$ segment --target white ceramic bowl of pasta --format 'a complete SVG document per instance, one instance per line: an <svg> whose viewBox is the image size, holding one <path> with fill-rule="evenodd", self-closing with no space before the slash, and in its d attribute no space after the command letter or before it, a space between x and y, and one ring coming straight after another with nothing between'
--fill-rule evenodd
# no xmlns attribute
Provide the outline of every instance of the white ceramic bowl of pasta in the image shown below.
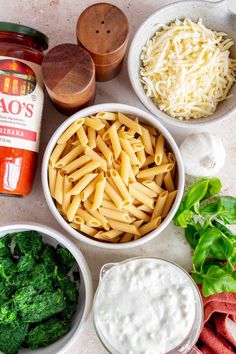
<svg viewBox="0 0 236 354"><path fill-rule="evenodd" d="M165 229L173 218L181 201L183 195L185 175L184 174L184 168L181 156L177 145L173 138L165 127L151 114L129 105L114 103L109 103L105 104L101 104L92 106L84 109L76 113L69 118L55 131L48 144L44 154L42 165L42 184L45 197L49 208L53 215L63 228L72 236L79 240L98 247L109 249L125 249L139 246L152 239L162 232L161 231ZM61 215L57 209L49 190L48 175L48 167L50 156L59 138L66 129L74 122L78 119L94 115L99 112L120 112L126 115L138 117L140 123L145 123L157 129L163 136L168 146L175 156L176 160L177 182L176 186L178 190L176 197L173 204L166 217L157 228L140 238L139 239L124 243L112 243L102 242L94 238L86 236L86 235L72 228L66 220Z"/></svg>
<svg viewBox="0 0 236 354"><path fill-rule="evenodd" d="M56 354L63 353L67 350L69 352L71 347L76 341L92 307L93 295L92 279L88 265L82 253L75 244L62 234L55 230L47 226L34 223L20 223L0 227L0 237L2 237L6 234L21 231L35 230L40 233L43 237L44 242L56 246L59 244L69 250L76 260L80 274L81 284L80 283L77 311L75 314L70 332L51 345L44 348L31 351L28 349L22 349L18 352L21 354L31 353L32 352L36 354Z"/></svg>
<svg viewBox="0 0 236 354"><path fill-rule="evenodd" d="M128 71L131 84L136 94L145 107L163 122L175 127L197 129L222 120L230 116L236 110L236 85L234 84L230 92L234 96L219 103L215 113L206 118L193 119L187 120L179 120L170 116L158 108L151 98L147 97L140 79L140 56L143 48L149 39L153 37L157 30L156 24L164 24L169 25L177 19L182 20L187 17L196 23L200 17L204 25L209 29L227 33L229 37L233 39L236 44L236 23L235 16L228 8L225 1L208 2L208 1L191 0L189 1L180 1L161 8L144 21L137 31L133 39L129 50L128 59ZM236 58L236 45L235 44L231 51L232 58Z"/></svg>

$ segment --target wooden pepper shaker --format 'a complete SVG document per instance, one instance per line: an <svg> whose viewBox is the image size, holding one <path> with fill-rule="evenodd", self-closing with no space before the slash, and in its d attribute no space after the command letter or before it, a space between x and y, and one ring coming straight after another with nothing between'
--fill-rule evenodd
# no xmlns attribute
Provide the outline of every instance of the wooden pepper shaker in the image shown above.
<svg viewBox="0 0 236 354"><path fill-rule="evenodd" d="M78 43L83 46L86 50L90 52L95 64L96 76L96 81L106 81L111 79L119 73L121 69L122 63L126 50L128 42L128 21L124 13L117 7L111 4L105 3L97 3L84 10L77 21L76 32Z"/></svg>
<svg viewBox="0 0 236 354"><path fill-rule="evenodd" d="M82 47L75 44L61 44L51 49L46 55L42 64L42 74L45 86L50 97L58 110L65 114L69 115L74 113L80 109L93 103L95 96L95 65L89 53L84 49Z"/></svg>

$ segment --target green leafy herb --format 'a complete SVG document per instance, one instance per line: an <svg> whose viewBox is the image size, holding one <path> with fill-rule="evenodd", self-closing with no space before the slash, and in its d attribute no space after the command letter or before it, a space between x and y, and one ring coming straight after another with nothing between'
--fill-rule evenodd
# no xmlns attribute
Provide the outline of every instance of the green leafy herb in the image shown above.
<svg viewBox="0 0 236 354"><path fill-rule="evenodd" d="M230 224L236 224L236 198L229 196L219 196L221 189L221 183L219 179L215 178L203 178L193 185L183 199L174 219L175 224L185 229L185 237L194 250L193 259L193 268L192 275L197 284L202 284L202 291L204 296L208 296L213 294L227 291L230 292L236 292L236 273L235 269L236 263L236 235L225 225Z"/></svg>

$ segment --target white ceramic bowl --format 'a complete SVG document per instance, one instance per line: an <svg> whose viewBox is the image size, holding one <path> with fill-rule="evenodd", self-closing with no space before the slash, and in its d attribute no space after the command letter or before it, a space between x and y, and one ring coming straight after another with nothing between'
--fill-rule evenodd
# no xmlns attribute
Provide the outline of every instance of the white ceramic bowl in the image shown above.
<svg viewBox="0 0 236 354"><path fill-rule="evenodd" d="M23 349L19 351L19 354L27 354L31 353L38 354L58 354L70 349L70 348L76 340L80 332L91 309L93 298L92 278L86 260L81 252L70 240L55 230L47 226L31 223L25 224L8 225L0 227L0 237L3 237L5 234L20 231L33 230L37 231L42 235L45 242L55 246L59 244L68 249L74 257L78 265L80 272L81 282L79 290L78 306L72 323L72 327L69 333L51 345L44 348L35 350Z"/></svg>
<svg viewBox="0 0 236 354"><path fill-rule="evenodd" d="M144 105L150 111L164 122L174 126L192 128L196 128L220 121L229 116L232 112L236 110L236 85L234 84L231 90L233 97L229 99L222 101L218 106L215 113L209 117L196 120L192 119L188 121L181 121L168 115L159 109L151 99L147 97L140 81L140 57L143 47L146 43L156 32L156 26L158 23L169 24L178 19L189 18L195 22L201 17L205 26L213 30L225 32L236 42L236 17L228 9L225 1L210 2L195 0L187 0L174 3L161 8L148 18L138 29L133 39L129 50L128 59L128 71L131 83L136 94L140 100ZM236 59L236 45L232 49L232 57Z"/></svg>
<svg viewBox="0 0 236 354"><path fill-rule="evenodd" d="M61 226L75 238L94 246L109 249L125 249L141 245L157 236L170 222L173 218L181 201L183 193L185 176L184 175L184 168L181 156L178 147L173 138L164 126L151 114L134 107L123 104L113 103L109 103L105 104L100 104L86 108L76 113L66 120L55 132L51 138L45 151L42 164L42 182L45 198L50 210ZM139 117L140 122L145 122L153 126L162 133L176 157L178 176L178 193L171 209L166 217L159 227L141 238L125 243L110 243L102 242L84 235L70 226L59 213L54 203L49 190L48 181L48 166L49 158L55 146L58 139L65 130L69 126L76 120L80 118L96 114L101 111L122 112L122 113Z"/></svg>

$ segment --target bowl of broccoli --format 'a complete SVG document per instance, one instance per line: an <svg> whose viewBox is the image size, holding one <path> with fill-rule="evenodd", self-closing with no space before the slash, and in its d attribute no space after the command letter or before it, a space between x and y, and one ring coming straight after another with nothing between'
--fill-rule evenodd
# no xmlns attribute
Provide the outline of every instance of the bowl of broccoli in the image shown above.
<svg viewBox="0 0 236 354"><path fill-rule="evenodd" d="M93 295L91 275L85 259L79 249L68 239L58 232L44 225L34 224L19 224L0 227L0 352L7 354L24 354L32 351L36 354L55 354L70 347L78 335L91 309Z"/></svg>

